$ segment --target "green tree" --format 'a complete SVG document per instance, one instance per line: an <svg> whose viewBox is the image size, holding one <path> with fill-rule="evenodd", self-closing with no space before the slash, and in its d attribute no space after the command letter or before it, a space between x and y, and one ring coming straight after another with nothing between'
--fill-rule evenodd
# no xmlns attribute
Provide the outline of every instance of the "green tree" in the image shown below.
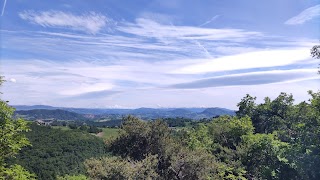
<svg viewBox="0 0 320 180"><path fill-rule="evenodd" d="M159 120L147 122L143 121L131 116L127 116L124 120L122 127L123 132L119 137L109 144L109 149L114 155L119 155L123 158L127 158L132 159L137 162L141 162L149 156L157 156L157 166L154 171L159 175L160 179L205 179L211 176L214 166L213 168L214 161L212 156L204 150L199 150L197 149L193 150L186 147L183 147L181 142L177 142L172 136L171 130L170 130L165 122ZM95 167L90 167L91 169Z"/></svg>
<svg viewBox="0 0 320 180"><path fill-rule="evenodd" d="M110 157L106 157L99 159L90 159L85 162L86 169L88 174L91 179L96 180L104 179L108 180L137 179L155 179L160 176L156 173L157 164L157 160L156 156L147 155L146 158L140 161L136 161L128 159L124 159L114 156Z"/></svg>
<svg viewBox="0 0 320 180"><path fill-rule="evenodd" d="M67 175L63 176L57 176L57 180L88 180L88 178L84 175Z"/></svg>
<svg viewBox="0 0 320 180"><path fill-rule="evenodd" d="M245 116L240 118L236 117L225 116L221 116L213 120L209 123L205 125L201 124L194 129L191 129L187 134L187 143L188 147L194 150L205 150L213 156L215 160L210 162L216 166L213 168L212 177L215 179L229 179L227 180L245 179L245 168L240 161L242 150L239 146L242 140L242 136L247 135L253 134L254 129L251 121L249 117Z"/></svg>
<svg viewBox="0 0 320 180"><path fill-rule="evenodd" d="M238 105L239 109L237 112L237 116L242 117L246 115L250 117L255 128L255 133L273 133L274 131L286 129L289 122L285 120L286 118L291 112L293 108L293 104L294 100L292 94L287 94L282 92L276 99L272 100L268 97L264 98L264 103L258 104L254 103L255 98L251 97L250 95L246 95L241 101Z"/></svg>
<svg viewBox="0 0 320 180"><path fill-rule="evenodd" d="M242 161L245 167L247 172L246 177L249 179L284 179L288 178L289 179L293 179L294 171L290 166L287 159L285 157L285 152L289 145L288 143L284 143L277 139L277 134L252 134L248 135L242 136L243 142L242 140L242 145L245 150L245 154L242 157ZM292 176L285 176L282 174L289 175L289 174Z"/></svg>
<svg viewBox="0 0 320 180"><path fill-rule="evenodd" d="M34 175L25 170L24 168L18 165L12 165L10 166L6 164L6 160L9 158L15 157L19 152L22 148L30 144L28 140L23 133L28 131L29 129L26 122L21 119L13 119L14 108L10 107L7 102L0 99L0 178L11 179L15 179L21 177L27 177L33 180ZM0 76L0 87L3 82L3 78Z"/></svg>
<svg viewBox="0 0 320 180"><path fill-rule="evenodd" d="M252 116L256 106L255 102L256 98L257 97L253 97L248 94L246 94L246 96L242 99L241 100L237 105L239 109L236 113L238 115L236 116L242 117L247 116L251 117Z"/></svg>
<svg viewBox="0 0 320 180"><path fill-rule="evenodd" d="M311 50L311 55L313 58L320 59L320 45L316 45L312 47ZM318 72L320 75L320 70Z"/></svg>
<svg viewBox="0 0 320 180"><path fill-rule="evenodd" d="M57 176L85 174L86 170L83 163L87 159L95 157L100 157L106 155L105 150L105 145L102 139L83 131L77 130L64 130L53 128L49 126L40 126L35 123L30 124L31 131L25 134L33 145L26 147L11 161L24 167L30 171L36 174L39 180L54 180Z"/></svg>

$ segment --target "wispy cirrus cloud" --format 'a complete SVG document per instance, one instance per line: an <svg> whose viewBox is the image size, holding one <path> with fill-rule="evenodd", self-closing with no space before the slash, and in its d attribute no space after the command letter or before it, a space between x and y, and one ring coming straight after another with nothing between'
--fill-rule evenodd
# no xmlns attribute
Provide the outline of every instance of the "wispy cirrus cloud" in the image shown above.
<svg viewBox="0 0 320 180"><path fill-rule="evenodd" d="M172 72L176 74L197 74L213 72L225 71L245 69L258 68L274 67L279 66L283 66L298 63L302 61L310 59L309 53L309 48L300 48L301 49L268 50L248 52L249 53L243 53L215 58L209 59L180 68Z"/></svg>
<svg viewBox="0 0 320 180"><path fill-rule="evenodd" d="M312 68L317 66L317 62L310 63L309 51L310 41L269 36L261 32L232 28L220 28L198 27L183 25L176 26L167 21L168 17L164 16L159 20L148 17L138 18L132 22L122 20L118 22L110 21L118 26L112 26L112 31L104 31L108 26L108 21L103 25L90 29L86 23L91 21L85 19L85 13L79 16L64 12L47 15L36 13L22 14L30 11L25 11L19 14L28 21L48 28L44 31L12 31L0 30L3 40L3 46L4 52L16 51L14 59L9 53L3 55L4 75L8 78L15 78L17 82L8 84L5 88L5 95L14 100L13 104L48 104L62 106L95 107L112 106L116 104L127 107L151 106L158 104L169 106L168 102L173 102L177 105L187 104L197 106L211 103L208 97L216 98L216 94L222 94L236 86L249 90L260 89L252 85L271 87L270 83L293 81L298 81L303 77L305 81L311 76L309 71L266 72L272 68L279 70ZM68 28L88 33L69 32ZM24 89L24 95L19 94L19 89ZM195 102L195 98L186 97L199 97L199 103ZM68 19L63 15L67 15L77 20ZM226 102L221 98L219 106ZM63 29L56 32L57 27ZM229 102L235 104L239 101ZM94 13L92 15L101 15Z"/></svg>
<svg viewBox="0 0 320 180"><path fill-rule="evenodd" d="M180 89L194 89L214 87L236 86L257 85L288 82L297 81L303 81L311 79L320 79L316 75L316 69L299 69L297 70L280 70L266 71L247 73L227 75L223 76L219 76L211 78L202 79L185 83L178 84L172 85L169 87Z"/></svg>
<svg viewBox="0 0 320 180"><path fill-rule="evenodd" d="M111 19L101 14L95 13L96 12L91 12L80 15L76 15L71 13L59 11L44 11L40 12L30 11L19 12L20 19L21 18L30 22L36 24L40 25L44 27L69 28L74 29L72 30L82 31L91 34L95 34L99 32L109 24L107 23L111 24Z"/></svg>
<svg viewBox="0 0 320 180"><path fill-rule="evenodd" d="M12 99L12 104L47 104L59 106L88 107L111 107L115 104L127 107L137 107L146 106L151 107L156 104L160 104L164 106L178 106L184 104L190 104L196 106L200 106L204 105L209 106L213 103L209 98L214 98L214 102L228 107L232 104L236 104L245 93L265 93L269 88L275 96L281 91L298 92L305 91L309 89L318 87L319 76L316 73L317 69L278 70L272 71L255 71L248 73L234 73L222 75L214 75L202 76L194 75L190 76L186 75L182 75L166 74L172 69L178 68L183 62L164 62L154 63L145 61L139 62L122 61L112 65L108 65L102 62L98 63L94 63L77 61L59 63L35 60L29 60L25 63L26 60L22 60L18 63L11 60L7 60L2 63L7 67L3 72L8 79L12 78L16 79L16 83L6 83L3 90L11 93L5 93L7 99ZM226 93L237 97L227 102L223 98ZM275 90L279 83L289 83ZM311 85L305 84L308 80L312 81ZM24 93L19 92L24 88Z"/></svg>
<svg viewBox="0 0 320 180"><path fill-rule="evenodd" d="M123 32L140 36L144 37L170 40L174 39L175 40L205 40L209 41L212 40L216 40L243 41L256 38L263 36L263 33L259 32L252 31L248 31L241 29L227 29L229 28L219 29L207 28L187 26L178 26L161 24L152 20L143 18L137 18L135 23L127 23L123 26L116 27L118 30Z"/></svg>
<svg viewBox="0 0 320 180"><path fill-rule="evenodd" d="M293 17L289 19L284 23L287 25L297 25L302 24L315 18L320 16L320 4L306 9L296 16Z"/></svg>

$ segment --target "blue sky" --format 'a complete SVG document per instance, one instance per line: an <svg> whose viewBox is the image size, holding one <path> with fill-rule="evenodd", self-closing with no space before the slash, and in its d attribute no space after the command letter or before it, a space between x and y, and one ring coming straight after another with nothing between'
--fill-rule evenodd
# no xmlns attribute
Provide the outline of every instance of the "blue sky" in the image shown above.
<svg viewBox="0 0 320 180"><path fill-rule="evenodd" d="M23 0L0 0L1 14L1 52L0 71L7 81L2 88L2 99L9 100L12 105L33 105L38 104L69 107L108 108L169 107L222 107L236 109L236 104L248 93L258 97L260 102L266 95L274 99L280 92L292 93L297 101L308 100L307 90L318 90L320 83L317 68L318 61L310 57L310 48L319 42L320 5L318 0L267 0L259 1L253 0L225 1L211 0L196 1L186 0L137 0L133 1L115 0L79 0L75 1L59 0L53 1Z"/></svg>

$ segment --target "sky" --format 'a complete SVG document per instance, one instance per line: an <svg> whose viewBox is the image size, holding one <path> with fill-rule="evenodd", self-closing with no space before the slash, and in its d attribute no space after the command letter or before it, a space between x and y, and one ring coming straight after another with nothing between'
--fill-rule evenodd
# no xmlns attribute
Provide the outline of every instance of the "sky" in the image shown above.
<svg viewBox="0 0 320 180"><path fill-rule="evenodd" d="M257 97L259 103L266 96L276 98L281 92L292 93L297 102L308 100L308 90L318 91L320 84L320 76L316 74L319 61L310 57L310 50L313 45L319 44L320 5L318 0L203 0L199 1L187 0L78 0L71 1L62 0L0 0L1 13L0 20L0 73L7 81L1 86L1 99L8 100L11 105L47 105L63 107L104 108L173 107L220 107L235 109L238 102L247 94Z"/></svg>

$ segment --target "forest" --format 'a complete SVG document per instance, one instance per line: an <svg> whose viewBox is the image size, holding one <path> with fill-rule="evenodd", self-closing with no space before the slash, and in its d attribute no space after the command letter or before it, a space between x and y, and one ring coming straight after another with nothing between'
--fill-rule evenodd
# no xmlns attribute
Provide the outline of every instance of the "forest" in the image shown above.
<svg viewBox="0 0 320 180"><path fill-rule="evenodd" d="M10 107L7 101L0 100L0 179L81 179L176 179L223 179L227 180L284 179L298 180L303 179L315 180L320 179L320 92L307 91L310 97L309 101L295 102L292 94L282 93L274 99L265 96L263 103L257 103L256 98L248 94L237 104L238 109L234 116L225 115L202 121L194 121L186 119L180 119L174 123L172 119L145 121L133 116L124 117L116 135L108 138L97 137L94 133L80 127L65 129L42 126L28 122L14 116L14 108Z"/></svg>
<svg viewBox="0 0 320 180"><path fill-rule="evenodd" d="M1 117L7 121L5 127L2 121L1 148L1 175L7 179L14 179L19 174L27 179L320 179L320 144L319 140L320 132L320 92L309 91L310 101L295 103L292 95L284 93L272 100L266 96L263 103L257 104L254 97L247 95L238 103L238 110L235 116L221 116L208 121L202 121L180 129L171 129L164 120L144 121L132 116L125 117L117 137L103 140L79 129L73 130L62 130L27 123L21 120L10 120L13 110L2 101L1 110ZM9 130L14 126L10 143L3 140L10 135L2 133ZM21 134L22 131L28 131Z"/></svg>

